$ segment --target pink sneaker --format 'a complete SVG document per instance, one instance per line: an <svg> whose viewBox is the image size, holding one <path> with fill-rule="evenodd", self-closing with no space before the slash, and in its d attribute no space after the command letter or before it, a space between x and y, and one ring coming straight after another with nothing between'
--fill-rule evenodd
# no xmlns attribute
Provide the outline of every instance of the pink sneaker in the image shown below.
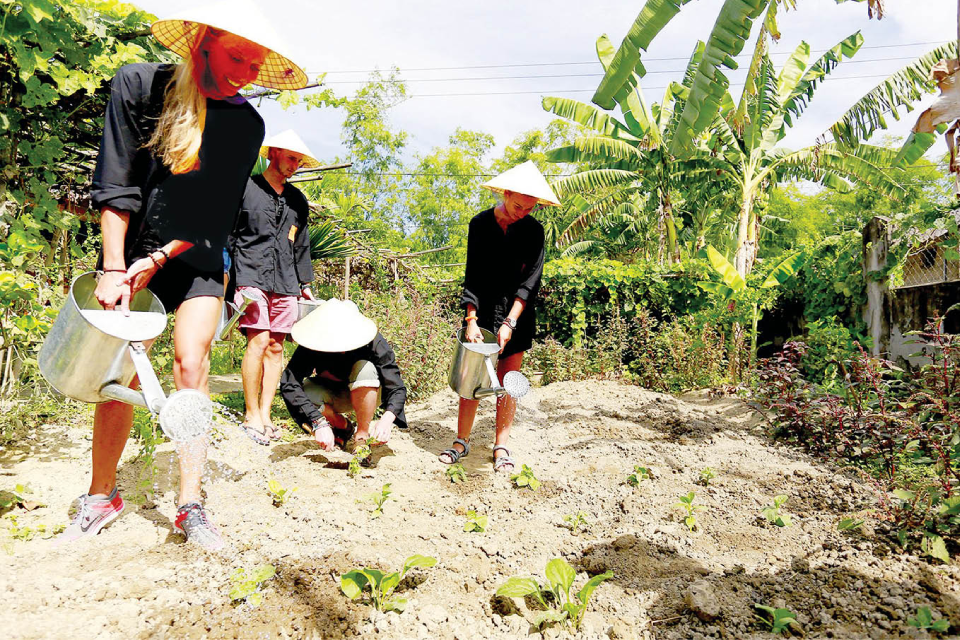
<svg viewBox="0 0 960 640"><path fill-rule="evenodd" d="M183 505L179 509L174 524L175 529L183 533L188 541L194 542L208 551L220 551L225 545L218 531L209 519L203 506L196 502Z"/></svg>
<svg viewBox="0 0 960 640"><path fill-rule="evenodd" d="M83 538L93 537L103 528L118 517L123 512L125 505L116 488L110 494L106 499L92 498L88 493L78 497L78 506L75 518L62 534L54 540L54 547L70 543Z"/></svg>

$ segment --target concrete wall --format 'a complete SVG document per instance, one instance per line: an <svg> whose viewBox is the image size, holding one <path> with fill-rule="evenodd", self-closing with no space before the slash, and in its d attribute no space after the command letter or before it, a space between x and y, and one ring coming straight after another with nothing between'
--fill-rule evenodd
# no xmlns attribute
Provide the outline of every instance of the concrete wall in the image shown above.
<svg viewBox="0 0 960 640"><path fill-rule="evenodd" d="M885 219L877 217L871 220L863 230L864 272L867 289L867 303L862 314L873 342L872 353L889 359L902 365L917 366L929 362L927 358L910 356L923 350L921 345L913 343L914 338L907 333L922 330L931 317L943 315L948 308L960 301L960 281L896 289L890 289L885 278L879 277L879 273L886 267L890 244L889 228ZM944 330L951 333L960 332L960 311L954 312L946 319Z"/></svg>

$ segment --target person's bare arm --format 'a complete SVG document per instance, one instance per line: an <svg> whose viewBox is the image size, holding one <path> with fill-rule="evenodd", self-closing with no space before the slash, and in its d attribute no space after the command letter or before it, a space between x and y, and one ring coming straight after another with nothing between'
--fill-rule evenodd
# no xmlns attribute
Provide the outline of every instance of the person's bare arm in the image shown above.
<svg viewBox="0 0 960 640"><path fill-rule="evenodd" d="M107 206L101 211L101 228L103 247L103 260L104 276L99 280L95 292L96 299L107 309L113 309L121 299L126 288L122 286L126 270L124 255L124 242L129 223L130 213Z"/></svg>

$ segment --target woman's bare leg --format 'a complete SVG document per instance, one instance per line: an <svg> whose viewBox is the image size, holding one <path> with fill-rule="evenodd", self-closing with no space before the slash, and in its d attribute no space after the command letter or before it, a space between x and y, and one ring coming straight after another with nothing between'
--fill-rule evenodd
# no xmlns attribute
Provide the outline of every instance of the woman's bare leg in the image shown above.
<svg viewBox="0 0 960 640"><path fill-rule="evenodd" d="M174 347L175 357L173 370L176 389L194 389L203 390L206 385L206 370L205 362L209 356L209 350L220 316L222 299L211 296L203 296L185 300L176 311L174 330ZM179 454L181 475L179 505L201 501L200 485L206 461L206 438L198 438L198 442L188 443Z"/></svg>
<svg viewBox="0 0 960 640"><path fill-rule="evenodd" d="M517 400L508 394L504 394L498 398L497 405L496 426L495 445L506 446L508 441L516 410ZM523 357L523 351L509 356L499 361L497 373L502 385L503 378L508 372L520 370ZM501 449L494 453L494 459L506 455Z"/></svg>

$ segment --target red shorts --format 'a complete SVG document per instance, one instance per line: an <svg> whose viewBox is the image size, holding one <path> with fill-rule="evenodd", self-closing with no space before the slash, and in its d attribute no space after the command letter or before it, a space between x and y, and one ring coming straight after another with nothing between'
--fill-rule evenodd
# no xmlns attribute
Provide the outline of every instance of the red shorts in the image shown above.
<svg viewBox="0 0 960 640"><path fill-rule="evenodd" d="M298 297L264 292L254 287L242 286L237 288L234 303L239 306L244 302L244 295L252 300L238 324L241 329L262 330L268 330L275 333L289 333L298 318Z"/></svg>

